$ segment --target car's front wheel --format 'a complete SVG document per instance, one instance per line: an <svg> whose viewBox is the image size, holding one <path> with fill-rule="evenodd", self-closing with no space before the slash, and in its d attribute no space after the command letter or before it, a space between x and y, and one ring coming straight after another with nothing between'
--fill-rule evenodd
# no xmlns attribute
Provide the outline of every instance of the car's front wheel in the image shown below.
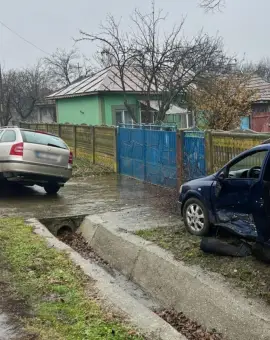
<svg viewBox="0 0 270 340"><path fill-rule="evenodd" d="M189 198L184 205L183 212L183 217L186 228L191 234L199 236L203 236L208 234L210 227L208 212L206 208L203 203L199 200L195 198Z"/></svg>
<svg viewBox="0 0 270 340"><path fill-rule="evenodd" d="M58 184L54 183L49 183L44 186L44 191L45 189L46 193L51 195L55 194L60 190L60 186Z"/></svg>

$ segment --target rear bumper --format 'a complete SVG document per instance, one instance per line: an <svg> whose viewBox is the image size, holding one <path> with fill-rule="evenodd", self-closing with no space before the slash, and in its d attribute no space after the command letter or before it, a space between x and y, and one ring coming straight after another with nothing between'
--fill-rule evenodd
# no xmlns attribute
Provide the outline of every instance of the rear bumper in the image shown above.
<svg viewBox="0 0 270 340"><path fill-rule="evenodd" d="M12 162L4 162L0 164L0 170L4 177L11 181L24 181L36 183L45 183L51 181L59 183L65 183L71 178L72 174L72 169L62 168L63 167L49 166L39 165L34 163L22 162L10 161Z"/></svg>

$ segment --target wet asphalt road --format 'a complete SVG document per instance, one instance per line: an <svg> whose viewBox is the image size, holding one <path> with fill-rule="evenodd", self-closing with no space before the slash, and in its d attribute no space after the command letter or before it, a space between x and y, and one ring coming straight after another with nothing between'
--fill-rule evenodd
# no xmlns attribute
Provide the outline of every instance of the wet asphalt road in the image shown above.
<svg viewBox="0 0 270 340"><path fill-rule="evenodd" d="M172 196L172 192L155 187L127 177L114 175L93 177L85 179L74 179L67 183L65 187L61 189L57 196L50 196L45 193L43 189L37 186L31 187L21 187L1 184L0 197L0 216L16 216L26 218L42 218L102 213L112 211L119 211L134 208L138 209L138 215L146 213L155 216L161 215L164 218L171 216L171 210L175 209L175 205L176 197ZM162 214L159 210L163 210Z"/></svg>

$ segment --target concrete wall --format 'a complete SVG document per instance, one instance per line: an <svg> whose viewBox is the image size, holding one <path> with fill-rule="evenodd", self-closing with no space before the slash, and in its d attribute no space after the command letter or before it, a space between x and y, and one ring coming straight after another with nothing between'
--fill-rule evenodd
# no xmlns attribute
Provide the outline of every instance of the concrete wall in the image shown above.
<svg viewBox="0 0 270 340"><path fill-rule="evenodd" d="M79 124L98 125L102 124L100 114L98 97L95 95L93 96L85 96L69 98L58 99L56 102L57 108L57 122L61 124L69 123L72 124Z"/></svg>

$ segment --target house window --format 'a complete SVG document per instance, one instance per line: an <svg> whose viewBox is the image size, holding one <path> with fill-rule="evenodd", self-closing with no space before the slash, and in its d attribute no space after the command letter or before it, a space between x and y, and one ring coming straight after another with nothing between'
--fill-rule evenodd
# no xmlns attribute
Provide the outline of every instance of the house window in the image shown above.
<svg viewBox="0 0 270 340"><path fill-rule="evenodd" d="M116 117L116 125L118 126L120 124L133 124L133 120L129 112L125 110L117 110L115 111Z"/></svg>
<svg viewBox="0 0 270 340"><path fill-rule="evenodd" d="M192 115L191 113L187 113L185 114L180 114L180 122L181 128L188 128L192 127L193 123Z"/></svg>

